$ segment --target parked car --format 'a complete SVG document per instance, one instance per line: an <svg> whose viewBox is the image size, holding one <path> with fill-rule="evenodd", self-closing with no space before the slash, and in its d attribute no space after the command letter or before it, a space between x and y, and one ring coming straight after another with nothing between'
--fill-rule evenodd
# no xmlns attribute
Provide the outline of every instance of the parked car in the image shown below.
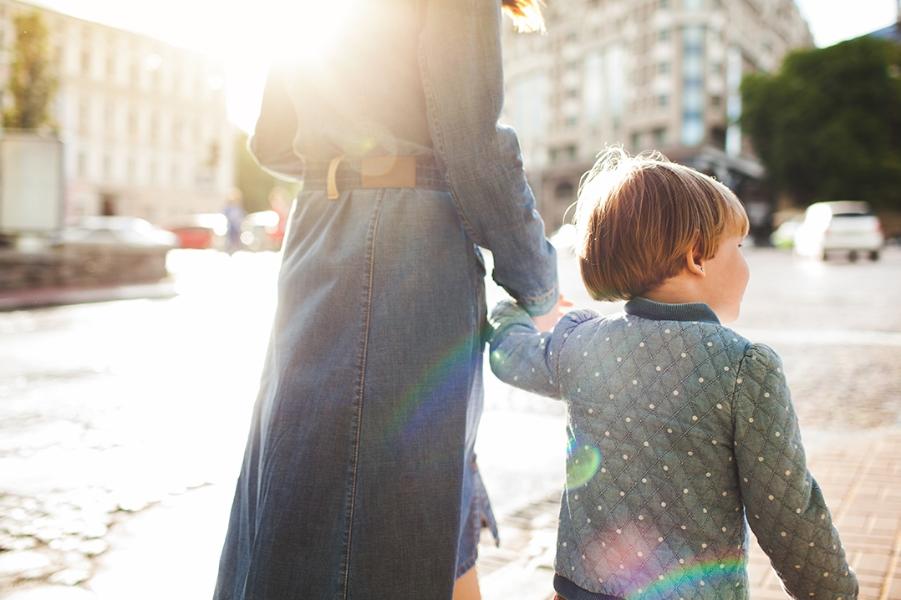
<svg viewBox="0 0 901 600"><path fill-rule="evenodd" d="M178 244L180 248L199 249L222 249L225 245L224 241L227 230L227 219L225 215L220 213L201 213L187 216L171 223L169 229L178 237Z"/></svg>
<svg viewBox="0 0 901 600"><path fill-rule="evenodd" d="M795 235L804 218L803 213L790 218L781 223L773 232L770 236L770 242L775 248L788 249L793 248L794 244Z"/></svg>
<svg viewBox="0 0 901 600"><path fill-rule="evenodd" d="M75 225L64 230L61 236L61 242L68 244L116 245L145 248L170 249L178 246L178 240L175 234L160 228L141 218L122 216L92 216L83 218Z"/></svg>
<svg viewBox="0 0 901 600"><path fill-rule="evenodd" d="M849 201L815 203L807 208L803 221L796 230L794 239L795 251L799 255L817 257L827 261L829 253L840 252L847 253L849 260L854 261L864 252L872 260L878 260L885 242L880 221L866 202Z"/></svg>
<svg viewBox="0 0 901 600"><path fill-rule="evenodd" d="M284 230L280 215L274 210L267 210L247 214L242 222L241 242L243 246L250 250L257 251L271 250L276 251L280 249L284 234Z"/></svg>

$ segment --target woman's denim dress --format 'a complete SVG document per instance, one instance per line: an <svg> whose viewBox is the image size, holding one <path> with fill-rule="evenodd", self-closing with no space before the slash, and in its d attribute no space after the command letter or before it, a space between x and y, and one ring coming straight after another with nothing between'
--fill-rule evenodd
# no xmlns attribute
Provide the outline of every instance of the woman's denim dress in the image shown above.
<svg viewBox="0 0 901 600"><path fill-rule="evenodd" d="M534 314L548 311L557 297L555 258L525 179L515 132L496 124L503 102L500 42L500 0L379 0L349 19L332 54L325 52L315 65L284 61L270 75L251 149L262 166L281 176L302 179L305 167L343 154L351 158L391 154L433 157L446 174L447 189L345 189L332 201L323 190L304 190L295 201L286 233L278 285L279 303L222 555L215 595L216 600L448 599L455 579L474 564L479 531L493 522L486 492L478 473L473 448L482 406L482 351L486 311L479 245L494 252L494 279Z"/></svg>

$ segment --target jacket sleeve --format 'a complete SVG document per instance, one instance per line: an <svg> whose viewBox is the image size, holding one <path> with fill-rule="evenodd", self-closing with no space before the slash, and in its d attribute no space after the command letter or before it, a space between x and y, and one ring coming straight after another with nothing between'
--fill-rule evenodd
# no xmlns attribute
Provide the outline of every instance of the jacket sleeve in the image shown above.
<svg viewBox="0 0 901 600"><path fill-rule="evenodd" d="M293 142L297 129L297 119L296 112L287 90L285 78L281 68L274 66L269 72L264 90L261 108L254 132L248 143L248 149L260 166L270 174L281 179L296 180L302 179L304 169L302 160L293 150Z"/></svg>
<svg viewBox="0 0 901 600"><path fill-rule="evenodd" d="M746 352L738 369L733 407L736 458L740 486L748 523L792 598L823 597L853 599L857 597L858 585L854 574L849 568L841 542L819 486L807 468L799 427L778 355L766 345L753 344Z"/></svg>
<svg viewBox="0 0 901 600"><path fill-rule="evenodd" d="M556 256L553 246L546 240L543 221L535 207L535 199L525 177L518 139L513 129L497 124L503 104L503 77L501 47L501 2L481 0L423 0L425 12L420 42L420 67L433 146L439 161L445 168L458 213L472 240L491 251L494 258L494 280L503 287L532 315L547 313L557 300Z"/></svg>
<svg viewBox="0 0 901 600"><path fill-rule="evenodd" d="M562 317L552 332L539 332L528 313L513 302L503 301L494 308L489 319L492 329L490 344L490 364L492 372L504 382L527 391L558 399L562 398L562 385L559 371L560 357L565 343L571 332L578 324L595 315L587 311L573 311Z"/></svg>

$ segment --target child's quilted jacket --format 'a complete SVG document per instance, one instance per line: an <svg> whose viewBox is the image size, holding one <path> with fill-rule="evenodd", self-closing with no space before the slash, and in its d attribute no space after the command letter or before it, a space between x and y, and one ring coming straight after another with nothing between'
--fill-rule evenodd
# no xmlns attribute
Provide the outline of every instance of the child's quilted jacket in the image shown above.
<svg viewBox="0 0 901 600"><path fill-rule="evenodd" d="M752 343L723 325L706 304L663 304L639 297L626 303L624 315L606 318L586 310L570 312L550 333L538 333L527 313L511 302L500 303L492 313L491 368L501 380L525 390L564 400L568 407L567 481L561 509L555 567L558 583L588 599L599 593L623 598L748 599L746 521L793 598L853 599L858 588L818 485L807 469L800 433L779 358L768 346Z"/></svg>

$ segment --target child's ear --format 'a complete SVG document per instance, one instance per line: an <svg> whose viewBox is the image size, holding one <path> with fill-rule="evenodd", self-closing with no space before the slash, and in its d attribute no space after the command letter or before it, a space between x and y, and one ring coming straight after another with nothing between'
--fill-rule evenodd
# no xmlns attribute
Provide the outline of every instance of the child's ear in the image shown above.
<svg viewBox="0 0 901 600"><path fill-rule="evenodd" d="M685 259L685 267L689 274L705 277L704 266L704 262L705 262L696 248L691 248L686 252Z"/></svg>

